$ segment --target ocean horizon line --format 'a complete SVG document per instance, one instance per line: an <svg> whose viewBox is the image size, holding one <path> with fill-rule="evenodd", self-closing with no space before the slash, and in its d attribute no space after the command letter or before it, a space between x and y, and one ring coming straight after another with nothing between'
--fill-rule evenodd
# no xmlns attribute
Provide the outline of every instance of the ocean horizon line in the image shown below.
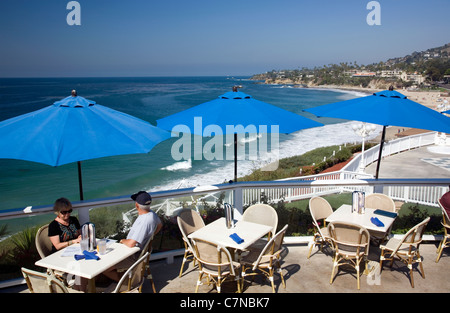
<svg viewBox="0 0 450 313"><path fill-rule="evenodd" d="M83 76L85 75L77 76L25 76L9 77L5 76L5 77L0 76L0 79L80 79L84 78L93 79L100 79L131 78L188 78L210 78L239 77L239 78L244 77L251 77L254 75L243 75L239 74L237 75L152 75L150 76L146 75L138 76L140 75L130 76ZM259 80L254 80L257 81Z"/></svg>

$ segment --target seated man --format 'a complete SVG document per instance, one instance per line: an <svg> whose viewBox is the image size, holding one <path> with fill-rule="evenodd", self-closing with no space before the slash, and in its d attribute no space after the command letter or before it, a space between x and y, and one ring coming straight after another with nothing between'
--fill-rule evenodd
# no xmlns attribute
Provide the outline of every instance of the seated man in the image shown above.
<svg viewBox="0 0 450 313"><path fill-rule="evenodd" d="M129 247L134 247L136 246L142 249L149 240L161 230L162 224L160 219L157 214L150 209L150 205L152 200L151 195L144 191L140 191L137 193L132 195L131 197L135 202L135 206L138 213L138 217L133 224L128 234L126 239L123 239L119 242ZM103 273L112 280L119 282L120 277L116 269L119 268L128 268L137 261L137 257L139 256L140 252L139 252L119 263L113 268L112 268Z"/></svg>
<svg viewBox="0 0 450 313"><path fill-rule="evenodd" d="M140 191L137 193L132 195L131 197L135 202L135 206L138 212L139 216L133 224L130 230L126 239L123 239L119 242L131 247L137 246L142 249L150 238L154 235L158 233L162 227L162 224L157 214L150 210L150 205L152 201L151 195L144 191Z"/></svg>

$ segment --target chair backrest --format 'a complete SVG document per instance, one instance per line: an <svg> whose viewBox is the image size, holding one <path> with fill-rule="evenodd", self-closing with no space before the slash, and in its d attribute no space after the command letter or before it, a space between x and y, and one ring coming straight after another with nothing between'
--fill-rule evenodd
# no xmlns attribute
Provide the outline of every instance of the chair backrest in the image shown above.
<svg viewBox="0 0 450 313"><path fill-rule="evenodd" d="M190 251L195 251L191 244L191 242L188 237L188 235L201 228L205 226L205 224L202 218L199 213L191 209L184 209L180 211L180 212L177 218L177 222L184 241L189 247Z"/></svg>
<svg viewBox="0 0 450 313"><path fill-rule="evenodd" d="M254 204L249 207L244 211L241 220L269 226L273 227L271 233L275 235L278 225L278 217L277 213L275 209L269 205L265 204Z"/></svg>
<svg viewBox="0 0 450 313"><path fill-rule="evenodd" d="M450 228L450 220L448 214L446 210L442 204L440 200L438 202L440 207L441 207L443 218L443 223L444 227L449 228Z"/></svg>
<svg viewBox="0 0 450 313"><path fill-rule="evenodd" d="M144 264L144 276L146 276L150 275L150 271L149 264L152 251L153 235L152 237L148 239L146 244L145 245L141 250L139 257L139 259L146 255L145 261Z"/></svg>
<svg viewBox="0 0 450 313"><path fill-rule="evenodd" d="M187 236L197 230L205 226L205 224L202 218L198 212L194 210L190 209L184 209L179 212L177 219L177 222L179 227L183 234Z"/></svg>
<svg viewBox="0 0 450 313"><path fill-rule="evenodd" d="M124 274L119 281L116 287L112 293L121 293L132 292L139 289L144 282L145 275L144 277L145 266L149 252L147 252L139 258Z"/></svg>
<svg viewBox="0 0 450 313"><path fill-rule="evenodd" d="M68 291L64 284L51 274L39 272L22 267L21 269L23 277L25 278L28 288L31 293L68 293Z"/></svg>
<svg viewBox="0 0 450 313"><path fill-rule="evenodd" d="M143 256L144 254L148 252L150 254L151 254L152 250L153 236L150 238L149 238L144 246L141 250L139 257L139 258ZM150 257L150 255L148 256Z"/></svg>
<svg viewBox="0 0 450 313"><path fill-rule="evenodd" d="M362 255L364 254L368 255L369 251L370 239L370 235L367 229L360 225L351 223L343 222L331 222L328 226L329 235L332 239L337 252L339 253L344 252L344 254L347 252L353 253L356 255Z"/></svg>
<svg viewBox="0 0 450 313"><path fill-rule="evenodd" d="M404 235L398 244L395 248L392 253L393 255L399 251L402 247L404 249L409 246L408 252L409 250L410 252L414 246L416 250L422 241L423 234L427 225L430 220L430 216L424 219L424 220L413 227Z"/></svg>
<svg viewBox="0 0 450 313"><path fill-rule="evenodd" d="M49 225L47 224L38 229L35 239L35 244L38 252L41 258L43 258L51 254L52 252L52 244L48 235L48 227Z"/></svg>
<svg viewBox="0 0 450 313"><path fill-rule="evenodd" d="M321 229L317 221L319 220L323 220L325 219L333 213L333 210L331 206L327 200L321 197L317 196L316 197L312 197L309 201L309 207L313 222L314 225L323 236L320 229Z"/></svg>
<svg viewBox="0 0 450 313"><path fill-rule="evenodd" d="M283 228L270 239L263 249L258 257L258 258L253 267L253 270L257 270L256 269L260 263L267 262L271 262L274 256L275 257L280 253L281 253L284 237L288 227L288 223Z"/></svg>
<svg viewBox="0 0 450 313"><path fill-rule="evenodd" d="M402 238L395 249L394 248L393 254L397 253L398 250L406 245L412 247L418 247L422 241L423 234L427 225L430 220L430 217L427 217L421 222L416 225L409 230Z"/></svg>
<svg viewBox="0 0 450 313"><path fill-rule="evenodd" d="M331 206L327 200L321 197L317 196L312 198L309 201L309 206L312 217L317 221L318 220L325 219L333 213L333 210Z"/></svg>
<svg viewBox="0 0 450 313"><path fill-rule="evenodd" d="M220 245L204 240L198 239L192 239L194 247L194 254L201 266L206 268L210 271L208 272L215 271L219 277L221 273L228 271L230 272L232 276L235 276L235 272L231 255L229 251L224 247Z"/></svg>
<svg viewBox="0 0 450 313"><path fill-rule="evenodd" d="M366 196L365 197L365 207L375 209L380 209L386 211L393 212L397 212L396 207L394 201L388 196L384 194L378 193L373 193Z"/></svg>

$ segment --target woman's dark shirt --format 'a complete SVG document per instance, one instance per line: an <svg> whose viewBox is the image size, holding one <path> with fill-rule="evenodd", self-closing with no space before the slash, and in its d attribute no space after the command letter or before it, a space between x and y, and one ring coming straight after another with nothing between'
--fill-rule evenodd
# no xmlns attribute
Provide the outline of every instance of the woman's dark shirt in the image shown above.
<svg viewBox="0 0 450 313"><path fill-rule="evenodd" d="M78 220L76 217L70 216L69 219L69 225L67 226L60 223L54 220L49 224L48 231L48 236L51 237L58 235L60 239L60 242L64 242L78 238L78 232L81 228ZM52 252L56 252L58 250L52 245Z"/></svg>

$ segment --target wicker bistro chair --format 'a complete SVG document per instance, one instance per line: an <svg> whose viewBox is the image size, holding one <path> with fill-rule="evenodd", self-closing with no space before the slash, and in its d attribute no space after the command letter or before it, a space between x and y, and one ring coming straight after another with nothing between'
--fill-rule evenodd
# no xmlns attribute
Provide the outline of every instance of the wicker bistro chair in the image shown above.
<svg viewBox="0 0 450 313"><path fill-rule="evenodd" d="M39 272L22 267L21 269L23 277L24 277L29 290L32 293L82 293L79 291L66 287L63 282L56 278L53 274L48 272L46 273Z"/></svg>
<svg viewBox="0 0 450 313"><path fill-rule="evenodd" d="M269 234L268 239L276 233L278 225L278 217L277 213L275 209L269 205L265 204L254 204L247 208L244 212L242 216L242 220L259 224L267 225L272 227L272 231Z"/></svg>
<svg viewBox="0 0 450 313"><path fill-rule="evenodd" d="M180 212L177 218L177 222L181 233L185 248L183 259L179 274L181 278L185 264L191 257L195 265L194 250L192 246L191 242L188 236L195 231L205 226L205 224L202 218L199 213L191 209L184 209L180 211Z"/></svg>
<svg viewBox="0 0 450 313"><path fill-rule="evenodd" d="M373 193L365 196L365 207L373 209L377 209L395 213L397 213L397 210L394 201L388 196L384 194L378 193ZM375 244L379 245L385 242L389 239L392 227L392 226L384 233L370 231L371 238Z"/></svg>
<svg viewBox="0 0 450 313"><path fill-rule="evenodd" d="M35 238L35 245L40 257L44 258L52 253L52 243L48 235L48 230L49 224L46 224L38 229ZM66 273L59 271L48 269L47 270L48 273L54 276L66 285L66 287L70 287L73 282L66 282Z"/></svg>
<svg viewBox="0 0 450 313"><path fill-rule="evenodd" d="M373 193L366 196L365 197L365 207L375 209L379 209L390 212L395 212L396 214L397 210L394 201L388 196L384 194L378 193Z"/></svg>
<svg viewBox="0 0 450 313"><path fill-rule="evenodd" d="M271 206L266 204L259 203L249 206L244 212L242 216L242 220L272 227L272 230L268 233L267 238L260 238L249 247L247 249L251 251L254 250L260 252L275 233L276 233L278 225L278 215L275 209ZM238 253L238 262L241 256L241 251L237 251Z"/></svg>
<svg viewBox="0 0 450 313"><path fill-rule="evenodd" d="M36 232L35 242L37 250L41 258L43 258L51 254L52 252L52 243L48 235L48 228L49 224L47 224L38 229L37 234Z"/></svg>
<svg viewBox="0 0 450 313"><path fill-rule="evenodd" d="M206 274L208 286L213 281L216 286L218 293L220 293L222 284L228 278L233 277L237 284L237 289L239 293L241 292L240 273L240 264L234 261L233 260L229 251L223 246L200 239L194 239L192 240L194 251L194 255L198 262L199 268L199 275L195 291L197 294L199 286L202 284L202 279Z"/></svg>
<svg viewBox="0 0 450 313"><path fill-rule="evenodd" d="M441 241L437 250L438 255L436 261L436 263L438 263L442 254L444 248L449 247L450 245L450 219L447 213L447 212L442 205L440 201L439 200L439 204L442 210L443 219L442 224L444 228L444 235L442 240Z"/></svg>
<svg viewBox="0 0 450 313"><path fill-rule="evenodd" d="M133 256L137 260L141 259L144 255L146 255L145 262L143 263L143 267L144 273L143 271L144 278L149 280L152 286L153 292L156 293L156 290L149 264L152 251L153 235L152 237L148 239L143 248ZM125 267L121 267L117 268L118 273L123 273L129 270L131 268L123 264L121 265Z"/></svg>
<svg viewBox="0 0 450 313"><path fill-rule="evenodd" d="M286 225L274 236L273 236L263 249L258 252L257 250L251 250L250 253L244 256L241 261L242 269L242 273L243 281L246 276L259 274L258 271L267 276L271 283L273 293L275 293L274 278L274 270L277 269L282 281L283 287L286 288L285 282L280 265L280 259L283 241L288 225ZM250 269L251 273L247 273Z"/></svg>
<svg viewBox="0 0 450 313"><path fill-rule="evenodd" d="M140 259L146 256L143 265L143 274L144 278L148 279L151 283L153 292L156 293L156 290L149 264L152 251L152 249L153 237L149 239L144 247L141 251L139 258ZM141 292L142 286L141 284L139 292Z"/></svg>
<svg viewBox="0 0 450 313"><path fill-rule="evenodd" d="M381 245L380 270L382 269L383 261L390 260L392 265L395 257L396 257L406 264L410 272L410 279L411 285L414 289L413 268L413 263L419 263L422 277L425 278L425 275L423 269L421 257L419 251L419 247L422 241L422 237L425 229L431 217L428 217L409 230L401 239L391 238L385 245Z"/></svg>
<svg viewBox="0 0 450 313"><path fill-rule="evenodd" d="M333 210L331 206L328 201L321 197L312 197L309 202L309 207L312 218L313 225L315 229L315 233L313 239L313 241L310 245L309 252L307 258L310 258L313 247L319 244L320 246L320 250L322 250L324 245L328 244L331 242L326 224L325 219L333 213ZM319 221L323 222L324 227L320 227Z"/></svg>
<svg viewBox="0 0 450 313"><path fill-rule="evenodd" d="M331 222L328 226L328 230L335 249L335 254L333 260L333 267L330 280L331 285L335 276L335 270L342 265L347 264L351 265L355 268L357 275L357 288L360 289L360 267L363 260L366 264L366 259L369 253L370 235L366 228L356 224L341 222Z"/></svg>
<svg viewBox="0 0 450 313"><path fill-rule="evenodd" d="M143 284L145 280L146 274L147 268L146 270L146 266L150 257L150 253L146 252L126 271L117 284L112 292L113 293L141 293ZM154 286L153 284L153 291L155 292Z"/></svg>

